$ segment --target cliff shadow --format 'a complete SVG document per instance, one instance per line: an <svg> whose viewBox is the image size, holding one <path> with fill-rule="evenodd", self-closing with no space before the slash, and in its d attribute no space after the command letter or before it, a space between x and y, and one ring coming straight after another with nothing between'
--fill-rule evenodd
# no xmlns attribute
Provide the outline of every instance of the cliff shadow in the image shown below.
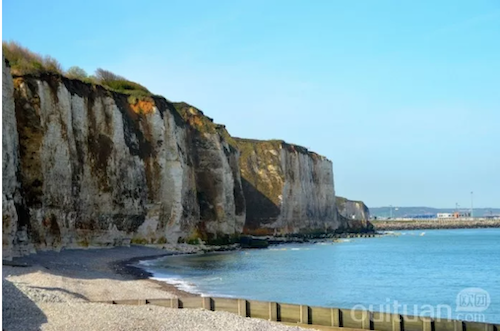
<svg viewBox="0 0 500 331"><path fill-rule="evenodd" d="M2 329L11 331L22 330L40 330L42 324L47 323L47 317L39 307L27 296L17 288L14 284L7 280L3 279L2 284Z"/></svg>
<svg viewBox="0 0 500 331"><path fill-rule="evenodd" d="M244 234L256 234L254 235L263 234L272 234L273 229L267 228L268 229L261 227L264 225L273 223L277 220L281 212L280 207L267 197L252 184L242 176L241 180L244 194L246 201L246 217L244 229Z"/></svg>

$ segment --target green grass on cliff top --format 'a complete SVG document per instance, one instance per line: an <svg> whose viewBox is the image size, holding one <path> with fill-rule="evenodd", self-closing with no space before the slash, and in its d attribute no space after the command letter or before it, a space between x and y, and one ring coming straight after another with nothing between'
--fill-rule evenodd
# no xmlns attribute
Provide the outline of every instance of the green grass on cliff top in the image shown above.
<svg viewBox="0 0 500 331"><path fill-rule="evenodd" d="M39 76L43 74L54 74L63 76L72 79L76 79L88 83L99 85L116 92L127 94L133 97L135 101L153 96L152 94L146 87L106 70L100 68L96 70L95 75L89 75L82 69L75 66L70 68L65 72L59 62L50 56L43 56L34 52L14 41L7 42L3 41L2 46L3 55L8 62L11 70L12 75L17 76L30 75L35 76Z"/></svg>

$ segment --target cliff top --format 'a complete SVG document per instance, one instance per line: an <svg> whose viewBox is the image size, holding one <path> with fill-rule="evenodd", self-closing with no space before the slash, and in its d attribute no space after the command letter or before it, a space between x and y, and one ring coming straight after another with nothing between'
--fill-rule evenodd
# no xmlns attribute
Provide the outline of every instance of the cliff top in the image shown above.
<svg viewBox="0 0 500 331"><path fill-rule="evenodd" d="M305 154L317 159L330 161L326 157L312 151L305 147L298 145L287 143L286 141L277 139L263 140L253 139L234 137L234 140L236 140L239 146L247 143L256 144L269 144L273 145L277 149L282 149L280 148L286 149L291 152L295 152Z"/></svg>
<svg viewBox="0 0 500 331"><path fill-rule="evenodd" d="M93 90L98 90L102 88L101 92L115 93L125 95L132 110L137 114L146 114L152 111L158 102L175 111L188 124L203 133L220 133L232 147L242 147L246 143L261 144L265 143L273 145L278 149L284 148L290 151L305 154L317 159L330 161L325 157L313 152L302 146L288 143L283 140L264 140L237 138L231 136L226 129L225 125L214 123L213 119L207 116L199 109L185 102L172 102L160 95L155 95L142 85L129 80L124 77L100 68L96 70L94 75L89 75L81 68L74 66L65 71L56 59L49 56L43 56L28 49L13 41L9 42L3 41L2 48L5 62L11 69L12 76L16 78L34 78L43 79L52 83L60 78L70 90L82 96Z"/></svg>
<svg viewBox="0 0 500 331"><path fill-rule="evenodd" d="M359 200L354 200L348 199L344 197L340 196L336 196L336 198L338 201L339 202L344 203L348 201L355 203L360 203L364 204L364 202Z"/></svg>

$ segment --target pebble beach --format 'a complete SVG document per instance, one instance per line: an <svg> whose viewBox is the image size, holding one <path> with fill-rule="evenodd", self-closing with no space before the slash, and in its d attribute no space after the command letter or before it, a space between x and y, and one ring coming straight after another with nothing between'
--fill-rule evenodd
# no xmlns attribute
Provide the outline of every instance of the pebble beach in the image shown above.
<svg viewBox="0 0 500 331"><path fill-rule="evenodd" d="M3 330L9 331L22 330L202 330L307 330L302 328L259 319L246 318L226 312L215 312L199 309L175 309L149 305L139 306L113 305L94 302L99 301L129 299L147 299L181 297L194 295L179 290L168 284L147 279L149 275L145 271L129 266L134 261L157 257L174 253L162 249L135 246L104 249L66 250L59 252L42 252L5 262L3 266L2 296Z"/></svg>

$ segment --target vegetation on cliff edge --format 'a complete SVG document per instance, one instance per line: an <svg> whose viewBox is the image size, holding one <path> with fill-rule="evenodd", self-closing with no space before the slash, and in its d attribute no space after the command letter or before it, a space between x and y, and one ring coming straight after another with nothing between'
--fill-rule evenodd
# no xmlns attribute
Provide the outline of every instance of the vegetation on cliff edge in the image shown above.
<svg viewBox="0 0 500 331"><path fill-rule="evenodd" d="M115 74L107 70L100 68L96 70L95 75L88 75L85 70L79 67L75 66L70 67L67 71L63 70L59 62L50 56L43 56L30 50L16 42L12 41L7 42L3 41L2 46L3 55L9 63L11 69L11 73L15 76L29 75L38 76L45 74L54 74L81 81L92 84L100 85L109 90L130 95L127 100L135 112L148 112L154 103L152 97L152 93L145 87L137 83Z"/></svg>

